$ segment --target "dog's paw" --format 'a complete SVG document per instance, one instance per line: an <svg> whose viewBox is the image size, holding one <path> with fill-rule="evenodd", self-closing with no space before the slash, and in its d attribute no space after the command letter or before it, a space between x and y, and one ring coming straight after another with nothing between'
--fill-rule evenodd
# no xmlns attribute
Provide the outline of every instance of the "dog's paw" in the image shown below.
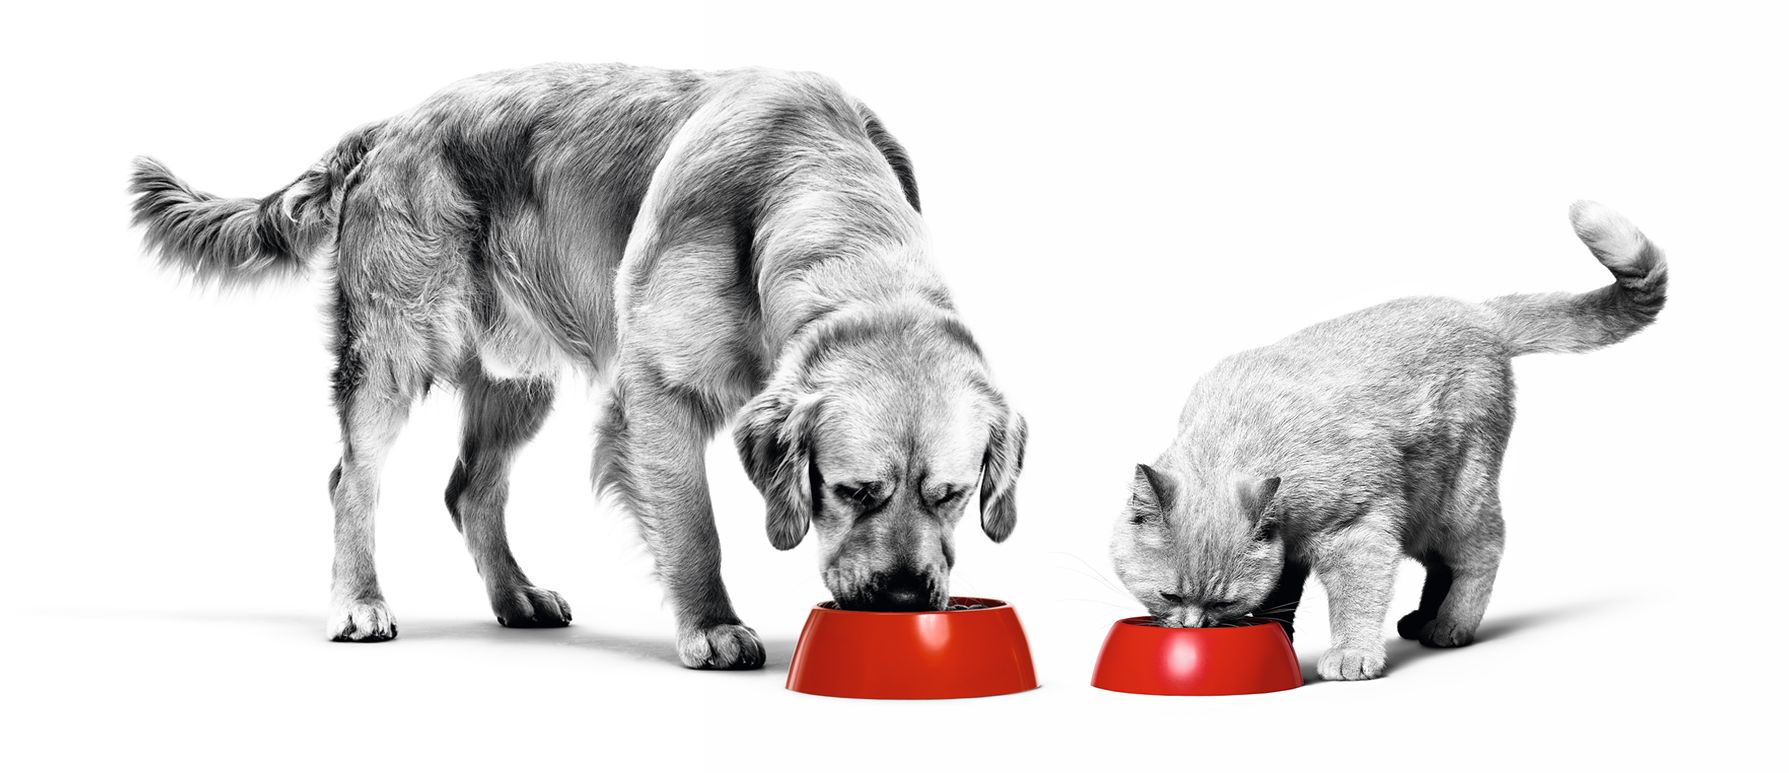
<svg viewBox="0 0 1789 773"><path fill-rule="evenodd" d="M763 666L765 659L764 649L755 631L741 624L724 624L682 632L679 636L678 647L681 661L687 667L696 669L727 670L757 669Z"/></svg>
<svg viewBox="0 0 1789 773"><path fill-rule="evenodd" d="M1385 667L1386 657L1382 649L1374 650L1340 647L1335 647L1326 652L1319 661L1318 672L1323 679L1334 681L1353 681L1375 679L1382 675Z"/></svg>
<svg viewBox="0 0 1789 773"><path fill-rule="evenodd" d="M336 602L330 616L325 632L333 642L379 642L391 640L397 636L398 630L394 618L383 599L361 599Z"/></svg>
<svg viewBox="0 0 1789 773"><path fill-rule="evenodd" d="M1434 616L1426 613L1419 609L1406 615L1397 622L1397 631L1400 637L1407 640L1418 640L1424 627L1435 620Z"/></svg>
<svg viewBox="0 0 1789 773"><path fill-rule="evenodd" d="M493 612L501 625L512 628L551 628L568 626L572 619L572 612L566 600L556 592L528 585L520 585L496 591L492 597Z"/></svg>
<svg viewBox="0 0 1789 773"><path fill-rule="evenodd" d="M1439 618L1423 625L1415 638L1422 646L1436 648L1450 648L1466 646L1474 642L1476 627L1449 622Z"/></svg>

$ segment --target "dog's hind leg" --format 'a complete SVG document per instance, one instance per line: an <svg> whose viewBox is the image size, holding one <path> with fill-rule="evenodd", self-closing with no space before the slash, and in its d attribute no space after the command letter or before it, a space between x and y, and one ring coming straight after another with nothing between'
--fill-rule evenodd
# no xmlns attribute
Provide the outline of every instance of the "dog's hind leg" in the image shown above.
<svg viewBox="0 0 1789 773"><path fill-rule="evenodd" d="M389 363L367 363L358 352L344 348L337 366L338 407L343 431L343 455L331 477L330 486L335 513L332 609L326 631L333 641L374 642L389 640L397 636L397 625L381 593L374 564L374 514L379 496L379 475L387 453L407 418L415 391L406 388Z"/></svg>
<svg viewBox="0 0 1789 773"><path fill-rule="evenodd" d="M563 627L572 619L570 607L558 593L532 585L513 557L507 537L504 510L507 499L509 473L515 453L538 432L552 407L555 385L548 379L494 379L487 375L477 359L471 359L461 372L463 429L459 457L446 492L446 503L456 527L461 531L487 589L492 608L501 625L520 628Z"/></svg>

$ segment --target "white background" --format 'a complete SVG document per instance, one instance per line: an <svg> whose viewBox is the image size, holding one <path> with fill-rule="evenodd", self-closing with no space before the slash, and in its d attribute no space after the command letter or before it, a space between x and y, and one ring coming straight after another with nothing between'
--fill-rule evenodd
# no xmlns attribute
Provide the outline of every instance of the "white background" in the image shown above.
<svg viewBox="0 0 1789 773"><path fill-rule="evenodd" d="M1785 22L1776 12L1710 3L1440 7L1221 3L1207 6L884 4L429 4L228 3L187 10L164 3L10 11L4 48L5 396L1 764L16 770L169 763L184 768L412 769L560 763L628 770L656 761L717 769L761 765L911 770L1035 762L1207 769L1231 763L1473 769L1515 759L1598 764L1758 762L1781 717L1782 672L1782 303L1789 182ZM826 72L874 107L913 154L942 272L1033 432L1016 536L998 547L965 528L955 589L1012 600L1029 629L1043 689L1002 699L909 703L826 700L781 687L806 606L823 597L810 546L779 554L762 537L761 502L724 443L709 460L733 598L769 646L770 666L753 674L687 672L674 662L671 621L632 526L592 498L586 483L595 394L568 379L552 423L519 461L510 509L516 551L532 578L570 598L577 622L557 632L499 629L440 499L455 454L456 396L438 392L421 407L390 461L378 526L381 577L403 635L377 647L324 642L331 520L324 482L337 453L316 282L228 295L193 291L142 259L123 190L130 157L153 153L202 190L258 198L292 180L349 128L402 111L452 80L483 71L560 59L716 69L751 64ZM1510 547L1479 645L1438 654L1394 641L1386 679L1229 699L1162 699L1102 693L1086 681L1109 622L1138 610L1111 580L1104 545L1135 463L1160 451L1193 379L1222 356L1343 312L1399 296L1592 289L1610 279L1570 233L1564 210L1577 197L1598 198L1630 216L1671 256L1671 302L1657 327L1606 352L1520 359L1520 419L1503 477ZM1321 593L1312 588L1298 645L1308 676L1327 641ZM1395 616L1414 606L1419 572L1401 575Z"/></svg>

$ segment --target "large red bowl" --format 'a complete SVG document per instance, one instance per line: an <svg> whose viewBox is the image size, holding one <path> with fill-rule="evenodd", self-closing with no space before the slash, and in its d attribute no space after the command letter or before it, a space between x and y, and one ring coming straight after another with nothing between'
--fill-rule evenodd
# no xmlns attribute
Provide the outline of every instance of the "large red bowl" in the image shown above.
<svg viewBox="0 0 1789 773"><path fill-rule="evenodd" d="M915 612L876 612L839 610L829 602L815 607L810 613L795 650L786 686L796 692L835 697L890 699L937 699L993 696L1035 689L1037 683L1024 631L1012 607L993 599L954 597L950 604L986 607L979 609Z"/></svg>
<svg viewBox="0 0 1789 773"><path fill-rule="evenodd" d="M1092 686L1112 691L1158 695L1234 695L1282 691L1302 686L1302 674L1291 643L1278 623L1265 621L1232 627L1202 628L1167 628L1156 625L1151 617L1136 617L1116 621L1108 636L1093 675Z"/></svg>

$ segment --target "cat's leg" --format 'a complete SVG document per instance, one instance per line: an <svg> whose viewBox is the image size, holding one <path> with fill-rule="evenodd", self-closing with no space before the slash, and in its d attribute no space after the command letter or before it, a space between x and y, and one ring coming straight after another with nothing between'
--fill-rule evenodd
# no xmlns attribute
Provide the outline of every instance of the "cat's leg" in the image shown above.
<svg viewBox="0 0 1789 773"><path fill-rule="evenodd" d="M1499 505L1493 493L1475 520L1476 529L1443 548L1442 559L1451 573L1452 581L1437 609L1435 617L1418 629L1414 638L1425 646L1445 648L1463 646L1472 643L1489 602L1495 577L1500 564L1504 539L1504 526ZM1425 586L1425 606L1428 593Z"/></svg>
<svg viewBox="0 0 1789 773"><path fill-rule="evenodd" d="M1274 620L1281 625L1290 640L1294 635L1294 621L1310 570L1308 564L1288 555L1275 589L1264 599L1253 614L1257 618Z"/></svg>
<svg viewBox="0 0 1789 773"><path fill-rule="evenodd" d="M1429 553L1421 559L1427 572L1418 608L1400 619L1397 628L1400 637L1411 640L1418 639L1423 628L1436 619L1453 581L1453 572L1438 553Z"/></svg>
<svg viewBox="0 0 1789 773"><path fill-rule="evenodd" d="M1507 390L1504 401L1474 433L1475 439L1462 452L1454 478L1453 494L1443 513L1448 537L1431 548L1436 561L1430 568L1430 585L1425 585L1423 602L1418 612L1432 612L1427 620L1412 626L1415 640L1430 647L1457 647L1472 643L1487 606L1502 554L1504 530L1498 487L1500 467L1510 428ZM1447 583L1437 583L1437 577L1446 577Z"/></svg>
<svg viewBox="0 0 1789 773"><path fill-rule="evenodd" d="M1400 521L1395 508L1388 506L1374 509L1368 516L1323 539L1315 567L1329 600L1332 647L1318 662L1319 675L1328 680L1371 680L1383 674L1386 659L1383 628L1393 593L1395 574L1400 557L1396 526Z"/></svg>

